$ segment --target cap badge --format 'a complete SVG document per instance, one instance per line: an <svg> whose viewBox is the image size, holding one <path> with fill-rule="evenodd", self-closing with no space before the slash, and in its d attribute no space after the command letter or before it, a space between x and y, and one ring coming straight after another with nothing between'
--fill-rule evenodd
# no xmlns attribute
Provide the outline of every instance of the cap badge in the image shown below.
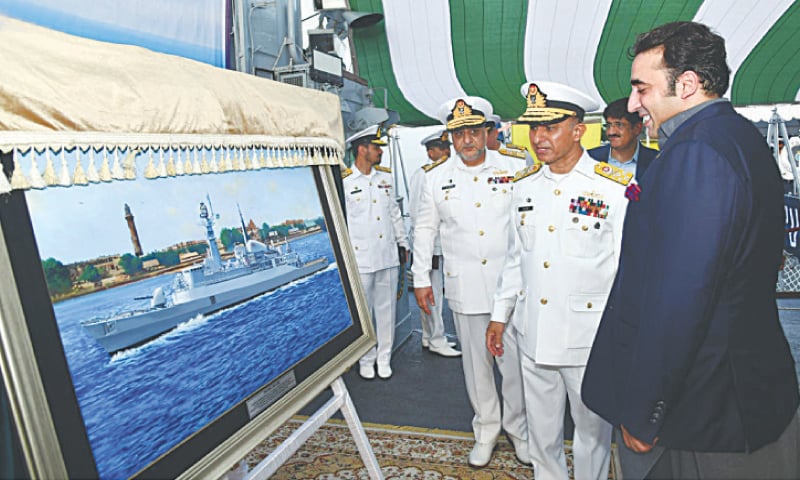
<svg viewBox="0 0 800 480"><path fill-rule="evenodd" d="M456 101L453 111L452 109L453 120L457 120L462 118L467 117L472 115L472 107L466 103L462 98Z"/></svg>
<svg viewBox="0 0 800 480"><path fill-rule="evenodd" d="M538 86L534 83L531 83L528 88L527 101L528 108L540 108L548 106L546 100L547 95L540 91Z"/></svg>

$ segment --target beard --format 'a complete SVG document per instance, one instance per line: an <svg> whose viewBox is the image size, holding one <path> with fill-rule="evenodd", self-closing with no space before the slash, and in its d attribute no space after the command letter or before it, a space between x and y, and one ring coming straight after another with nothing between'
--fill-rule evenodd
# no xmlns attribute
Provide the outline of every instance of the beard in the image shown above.
<svg viewBox="0 0 800 480"><path fill-rule="evenodd" d="M481 149L477 149L474 154L467 154L462 151L458 152L458 156L465 162L473 162L479 160L486 150L485 147Z"/></svg>

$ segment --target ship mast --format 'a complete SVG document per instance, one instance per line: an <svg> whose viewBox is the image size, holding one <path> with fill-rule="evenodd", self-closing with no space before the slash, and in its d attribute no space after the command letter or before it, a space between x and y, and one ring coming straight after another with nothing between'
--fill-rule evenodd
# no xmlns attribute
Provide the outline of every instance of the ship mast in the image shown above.
<svg viewBox="0 0 800 480"><path fill-rule="evenodd" d="M243 239L245 249L246 253L250 251L248 245L248 234L244 219L239 205L238 202L236 204L240 219L242 229Z"/></svg>
<svg viewBox="0 0 800 480"><path fill-rule="evenodd" d="M209 253L206 262L207 266L214 270L218 269L221 264L221 257L216 240L215 233L213 227L213 218L205 204L206 203L200 202L200 218L204 220L206 225L206 229L207 241L209 245ZM210 205L210 198L209 200L209 207Z"/></svg>

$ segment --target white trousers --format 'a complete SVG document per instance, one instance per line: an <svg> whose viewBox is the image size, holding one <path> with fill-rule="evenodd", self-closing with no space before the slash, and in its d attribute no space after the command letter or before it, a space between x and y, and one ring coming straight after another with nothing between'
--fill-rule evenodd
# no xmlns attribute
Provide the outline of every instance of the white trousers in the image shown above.
<svg viewBox="0 0 800 480"><path fill-rule="evenodd" d="M493 357L485 346L485 334L490 318L490 314L467 315L453 312L457 333L462 349L462 361L467 392L472 407L475 413L472 423L474 435L477 442L484 443L495 443L501 432L501 426L510 435L524 441L528 435L519 358L519 352L515 334L512 328L507 328L503 336L504 348L504 355L496 359L502 379L501 386L503 401L502 418L494 376Z"/></svg>
<svg viewBox="0 0 800 480"><path fill-rule="evenodd" d="M376 331L377 345L369 350L359 361L360 365L371 366L377 364L388 365L390 364L395 328L398 274L397 266L369 273L358 273L364 289L369 311Z"/></svg>
<svg viewBox="0 0 800 480"><path fill-rule="evenodd" d="M443 257L438 254L438 269L431 270L430 274L430 278L434 299L435 305L430 306L431 314L429 315L420 309L420 319L422 331L422 338L429 341L429 343L432 347L439 348L444 347L447 343L444 326L442 312L444 298L443 295Z"/></svg>
<svg viewBox="0 0 800 480"><path fill-rule="evenodd" d="M564 449L564 419L567 396L570 403L570 411L575 427L573 438L573 456L574 478L584 480L607 480L610 459L611 425L586 407L582 401L580 392L585 366L558 367L538 365L529 357L523 354L521 361L527 412L529 451L534 467L534 479L539 480L568 480L568 474Z"/></svg>

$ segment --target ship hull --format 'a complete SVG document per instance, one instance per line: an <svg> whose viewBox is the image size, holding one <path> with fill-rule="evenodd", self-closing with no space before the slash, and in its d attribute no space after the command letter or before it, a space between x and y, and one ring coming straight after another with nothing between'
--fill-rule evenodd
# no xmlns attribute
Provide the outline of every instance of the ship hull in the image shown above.
<svg viewBox="0 0 800 480"><path fill-rule="evenodd" d="M105 320L82 325L85 329L109 354L142 344L197 316L212 313L275 289L290 282L317 272L326 267L328 263L324 258L308 263L301 267L281 266L244 276L228 281L206 286L192 292L191 297L174 306L154 309L126 317Z"/></svg>

